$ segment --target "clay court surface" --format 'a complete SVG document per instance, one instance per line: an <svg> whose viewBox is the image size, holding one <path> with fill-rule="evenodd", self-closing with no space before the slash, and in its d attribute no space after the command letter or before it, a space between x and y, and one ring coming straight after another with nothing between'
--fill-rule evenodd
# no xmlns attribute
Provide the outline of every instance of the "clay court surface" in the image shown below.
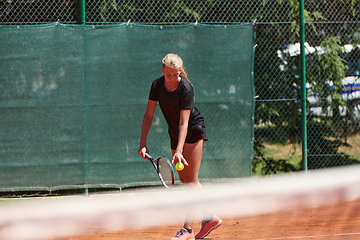
<svg viewBox="0 0 360 240"><path fill-rule="evenodd" d="M311 209L297 209L290 211L285 211L255 216L229 219L223 219L223 224L204 239L224 239L228 240L237 239L315 239L323 240L332 239L360 239L360 199L348 202L339 202L335 204ZM180 228L181 226L163 226L149 229L131 230L109 233L99 233L95 232L89 235L64 238L60 240L93 240L128 239L171 239ZM197 232L201 226L199 222L194 225L194 231Z"/></svg>

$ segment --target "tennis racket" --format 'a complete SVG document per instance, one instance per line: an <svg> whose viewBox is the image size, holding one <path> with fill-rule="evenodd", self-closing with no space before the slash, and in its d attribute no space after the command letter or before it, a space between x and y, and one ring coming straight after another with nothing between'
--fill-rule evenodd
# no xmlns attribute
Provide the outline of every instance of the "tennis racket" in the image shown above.
<svg viewBox="0 0 360 240"><path fill-rule="evenodd" d="M154 159L147 153L145 153L145 157L151 162L157 173L162 184L167 188L169 188L173 186L175 181L174 176L174 172L170 162L166 157L161 156L155 159Z"/></svg>

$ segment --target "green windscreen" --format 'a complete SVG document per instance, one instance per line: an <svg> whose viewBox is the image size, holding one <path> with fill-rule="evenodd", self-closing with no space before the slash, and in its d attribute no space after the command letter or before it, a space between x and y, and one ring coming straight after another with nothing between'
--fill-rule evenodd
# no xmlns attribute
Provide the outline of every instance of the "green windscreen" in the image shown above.
<svg viewBox="0 0 360 240"><path fill-rule="evenodd" d="M137 155L142 118L144 114L152 81L161 76L161 60L167 53L177 53L183 60L186 71L195 91L195 105L204 117L209 140L205 145L199 176L200 180L210 180L251 176L254 96L252 74L254 37L252 24L233 26L217 26L196 24L179 26L149 26L130 24L101 27L50 24L39 26L0 26L0 152L0 190L53 188L61 186L66 188L114 185L131 186L158 184L157 176L151 164ZM165 120L157 107L147 143L152 157L163 155L171 159L170 144Z"/></svg>

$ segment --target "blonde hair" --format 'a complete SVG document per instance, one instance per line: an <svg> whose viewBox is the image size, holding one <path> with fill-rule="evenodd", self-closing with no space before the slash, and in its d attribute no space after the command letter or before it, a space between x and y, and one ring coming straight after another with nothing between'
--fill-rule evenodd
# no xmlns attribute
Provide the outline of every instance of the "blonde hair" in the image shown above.
<svg viewBox="0 0 360 240"><path fill-rule="evenodd" d="M164 69L165 65L170 66L174 66L172 67L178 68L181 70L180 75L183 78L189 81L186 73L183 66L183 62L181 58L177 55L175 54L170 54L172 53L168 54L162 59L162 66Z"/></svg>

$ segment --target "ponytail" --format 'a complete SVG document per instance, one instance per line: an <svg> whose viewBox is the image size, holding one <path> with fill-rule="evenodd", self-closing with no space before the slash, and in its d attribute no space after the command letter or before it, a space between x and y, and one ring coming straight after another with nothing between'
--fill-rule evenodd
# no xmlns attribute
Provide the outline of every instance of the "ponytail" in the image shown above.
<svg viewBox="0 0 360 240"><path fill-rule="evenodd" d="M180 76L188 81L189 81L187 75L187 74L183 68L181 70Z"/></svg>

